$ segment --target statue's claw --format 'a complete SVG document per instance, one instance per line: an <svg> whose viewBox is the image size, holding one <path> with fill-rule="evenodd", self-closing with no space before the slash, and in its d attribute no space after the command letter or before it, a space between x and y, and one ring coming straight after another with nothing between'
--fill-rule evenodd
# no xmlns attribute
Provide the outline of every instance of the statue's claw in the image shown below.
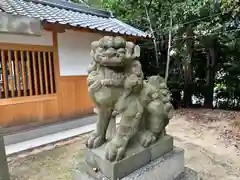
<svg viewBox="0 0 240 180"><path fill-rule="evenodd" d="M92 148L96 148L100 146L106 141L104 136L99 135L95 133L92 133L88 139L86 143L86 146L91 149Z"/></svg>
<svg viewBox="0 0 240 180"><path fill-rule="evenodd" d="M105 154L106 159L112 162L114 161L118 161L122 159L123 158L126 151L126 147L125 144L115 138L113 140L108 143L106 147Z"/></svg>
<svg viewBox="0 0 240 180"><path fill-rule="evenodd" d="M153 135L155 134L149 131L141 131L143 132L139 132L137 136L138 138L139 143L144 147L147 147L152 144L156 142L157 139L155 135Z"/></svg>

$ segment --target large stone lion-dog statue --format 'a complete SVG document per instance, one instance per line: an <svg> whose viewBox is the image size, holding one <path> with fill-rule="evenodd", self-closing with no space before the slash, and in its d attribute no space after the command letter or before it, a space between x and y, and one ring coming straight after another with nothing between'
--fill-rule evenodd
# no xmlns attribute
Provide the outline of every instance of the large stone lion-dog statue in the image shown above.
<svg viewBox="0 0 240 180"><path fill-rule="evenodd" d="M106 159L110 161L121 160L126 152L128 143L131 138L136 137L140 144L144 147L146 147L153 143L160 137L165 135L165 128L168 124L172 114L170 112L172 108L170 101L169 91L163 78L159 76L152 76L147 79L149 80L144 80L141 64L137 59L140 55L140 47L131 42L129 42L120 37L114 37L106 36L97 41L92 42L91 47L91 55L93 59L88 69L88 89L89 95L95 104L98 112L97 114L98 118L95 131L91 134L86 143L87 148L97 148L106 142L106 133L110 121L116 112L117 112L122 116L115 136L107 143L105 153Z"/></svg>

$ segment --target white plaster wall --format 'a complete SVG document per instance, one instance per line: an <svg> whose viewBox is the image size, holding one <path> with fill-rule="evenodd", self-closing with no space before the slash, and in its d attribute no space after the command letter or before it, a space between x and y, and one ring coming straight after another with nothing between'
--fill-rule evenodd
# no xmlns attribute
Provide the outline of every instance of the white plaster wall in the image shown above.
<svg viewBox="0 0 240 180"><path fill-rule="evenodd" d="M58 51L59 55L60 73L61 76L70 76L83 75L87 75L87 68L92 59L90 55L90 48L91 42L100 39L102 36L99 34L95 33L91 33L79 32L71 30L69 30L64 33L59 33L58 36Z"/></svg>
<svg viewBox="0 0 240 180"><path fill-rule="evenodd" d="M40 45L53 45L52 34L52 32L47 31L43 31L42 35L38 37L34 36L24 35L18 35L12 34L0 33L0 43L18 43L23 44Z"/></svg>

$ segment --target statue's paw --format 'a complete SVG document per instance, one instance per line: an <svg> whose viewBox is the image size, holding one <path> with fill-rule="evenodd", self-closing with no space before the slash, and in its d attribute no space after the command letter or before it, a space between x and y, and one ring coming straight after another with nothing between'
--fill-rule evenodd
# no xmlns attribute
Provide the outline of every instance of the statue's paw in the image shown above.
<svg viewBox="0 0 240 180"><path fill-rule="evenodd" d="M112 162L114 161L118 161L122 159L123 158L126 151L126 147L120 143L115 142L114 138L113 140L108 143L105 150L105 155L106 159Z"/></svg>
<svg viewBox="0 0 240 180"><path fill-rule="evenodd" d="M143 147L147 147L152 144L155 143L157 139L155 135L153 135L155 134L149 131L142 131L144 132L139 132L138 137L139 142Z"/></svg>
<svg viewBox="0 0 240 180"><path fill-rule="evenodd" d="M91 134L86 143L87 148L96 148L100 146L106 141L104 136L95 134L94 132L93 134Z"/></svg>

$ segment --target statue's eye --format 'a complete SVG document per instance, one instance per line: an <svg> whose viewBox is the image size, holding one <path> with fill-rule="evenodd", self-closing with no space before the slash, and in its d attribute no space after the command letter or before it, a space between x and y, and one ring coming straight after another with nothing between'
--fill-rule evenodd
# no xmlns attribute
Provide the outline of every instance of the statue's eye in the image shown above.
<svg viewBox="0 0 240 180"><path fill-rule="evenodd" d="M106 51L109 47L106 43L103 47Z"/></svg>
<svg viewBox="0 0 240 180"><path fill-rule="evenodd" d="M119 59L120 56L117 52L116 57L118 57Z"/></svg>

